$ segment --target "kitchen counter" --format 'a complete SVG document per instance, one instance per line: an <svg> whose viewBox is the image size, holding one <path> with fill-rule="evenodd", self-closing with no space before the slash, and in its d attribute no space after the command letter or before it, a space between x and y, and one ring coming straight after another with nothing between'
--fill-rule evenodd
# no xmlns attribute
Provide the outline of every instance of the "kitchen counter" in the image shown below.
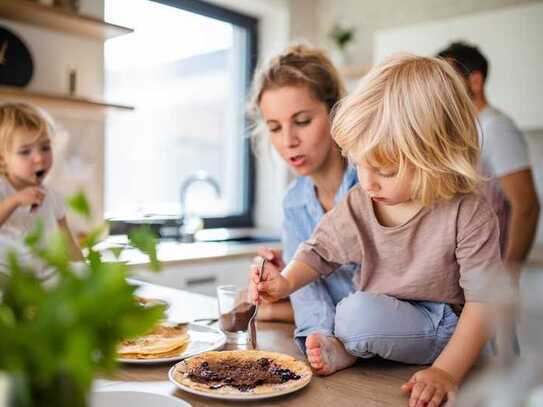
<svg viewBox="0 0 543 407"><path fill-rule="evenodd" d="M128 246L128 238L124 235L110 237L95 247L101 251L106 261L122 261L127 263L131 274L135 278L149 282L173 288L182 289L207 295L215 295L217 285L246 285L250 267L259 248L264 246L278 249L282 246L279 241L263 242L251 242L230 240L222 242L206 242L182 243L175 241L160 241L157 246L157 252L158 258L162 264L162 271L157 273L150 270L148 256L137 250ZM124 250L119 260L108 249L119 246Z"/></svg>
<svg viewBox="0 0 543 407"><path fill-rule="evenodd" d="M185 262L203 261L211 259L232 258L232 257L249 256L256 254L258 248L265 246L277 249L281 249L281 243L277 241L263 242L240 242L236 240L220 242L201 242L185 243L165 240L159 242L157 246L157 253L159 261L166 265L171 264L181 264ZM148 257L137 249L127 247L128 241L126 235L118 235L116 236L111 236L97 245L97 249L103 252L106 260L115 260L113 254L107 250L114 247L121 247L125 248L119 260L126 262L132 266L141 265L145 265L149 263Z"/></svg>
<svg viewBox="0 0 543 407"><path fill-rule="evenodd" d="M251 402L243 402L243 406L304 406L321 407L333 405L334 407L362 405L367 407L380 406L407 406L407 397L402 394L400 387L415 371L420 370L421 366L411 366L377 359L361 361L354 366L327 377L314 376L311 383L303 389L292 394L276 398ZM184 399L194 407L226 405L239 406L241 402L214 400L186 393L176 388L167 378L167 373L171 365L123 365L114 380L100 380L97 387L103 386L113 390L136 390L171 395ZM191 293L150 284L142 284L138 291L139 295L167 300L171 305L168 311L169 317L176 320L187 320L217 316L217 306L215 298ZM284 323L262 323L258 322L258 341L260 349L285 353L304 361L304 357L292 340L293 325Z"/></svg>

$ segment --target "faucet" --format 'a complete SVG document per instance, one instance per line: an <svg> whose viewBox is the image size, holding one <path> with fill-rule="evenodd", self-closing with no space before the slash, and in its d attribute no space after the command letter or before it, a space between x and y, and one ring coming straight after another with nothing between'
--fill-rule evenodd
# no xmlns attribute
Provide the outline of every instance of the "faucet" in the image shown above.
<svg viewBox="0 0 543 407"><path fill-rule="evenodd" d="M180 225L188 226L186 209L187 205L186 206L187 193L192 184L199 182L203 182L212 186L217 196L220 197L221 193L221 189L219 183L205 171L200 170L190 175L185 179L180 188ZM184 233L180 233L180 239L183 241L194 241L194 231L187 232L185 230Z"/></svg>

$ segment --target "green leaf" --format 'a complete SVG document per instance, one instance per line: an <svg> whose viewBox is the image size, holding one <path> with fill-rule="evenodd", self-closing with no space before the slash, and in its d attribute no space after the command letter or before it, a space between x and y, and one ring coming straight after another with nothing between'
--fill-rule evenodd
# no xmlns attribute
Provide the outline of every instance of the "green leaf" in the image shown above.
<svg viewBox="0 0 543 407"><path fill-rule="evenodd" d="M155 235L148 226L143 226L132 230L129 234L129 238L130 244L149 256L150 262L150 266L151 270L155 271L159 271L161 268L160 262L158 260L156 247L157 243L157 239Z"/></svg>
<svg viewBox="0 0 543 407"><path fill-rule="evenodd" d="M123 248L121 247L113 247L109 249L115 257L117 259L119 259L123 251Z"/></svg>
<svg viewBox="0 0 543 407"><path fill-rule="evenodd" d="M37 221L36 226L33 231L26 236L24 242L26 246L33 249L37 248L37 247L41 240L44 232L44 228L42 219L41 218Z"/></svg>
<svg viewBox="0 0 543 407"><path fill-rule="evenodd" d="M134 301L135 288L127 282L128 266L120 261L104 263L100 252L93 249L104 231L103 227L95 229L87 237L86 262L83 272L76 272L71 262L67 242L64 235L58 233L44 239L43 225L39 224L27 237L25 243L33 257L32 262L20 259L17 252L8 253L7 261L8 272L0 283L0 371L7 371L13 377L19 377L28 386L32 386L29 397L44 391L63 397L66 393L67 382L85 394L89 393L96 371L112 372L117 365L117 348L122 339L138 336L151 329L164 315L164 307L143 308ZM131 234L131 244L148 255L154 270L159 268L156 250L156 237L147 229L140 229ZM90 210L83 194L78 194L70 200L70 207L90 218ZM58 280L55 285L47 286L39 279L42 264L54 269ZM55 401L46 400L43 404L58 405ZM114 250L117 259L122 250ZM36 401L29 398L28 405Z"/></svg>
<svg viewBox="0 0 543 407"><path fill-rule="evenodd" d="M83 242L82 246L84 247L91 248L96 245L99 241L101 237L105 235L107 231L107 224L103 224L91 230L87 235Z"/></svg>
<svg viewBox="0 0 543 407"><path fill-rule="evenodd" d="M62 232L58 231L52 235L43 253L43 259L47 261L47 263L56 268L61 272L63 272L67 270L71 259L66 238Z"/></svg>
<svg viewBox="0 0 543 407"><path fill-rule="evenodd" d="M82 216L88 219L92 218L91 217L91 213L90 206L87 199L83 192L79 192L71 197L67 200L69 206L73 211Z"/></svg>

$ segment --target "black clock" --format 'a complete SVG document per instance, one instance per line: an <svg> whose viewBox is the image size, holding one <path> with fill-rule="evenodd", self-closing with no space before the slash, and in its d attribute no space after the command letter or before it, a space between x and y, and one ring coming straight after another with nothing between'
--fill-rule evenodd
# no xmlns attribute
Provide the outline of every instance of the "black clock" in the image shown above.
<svg viewBox="0 0 543 407"><path fill-rule="evenodd" d="M32 77L33 71L33 64L32 57L29 50L22 40L15 34L6 28L0 26L0 85L24 87L28 84Z"/></svg>

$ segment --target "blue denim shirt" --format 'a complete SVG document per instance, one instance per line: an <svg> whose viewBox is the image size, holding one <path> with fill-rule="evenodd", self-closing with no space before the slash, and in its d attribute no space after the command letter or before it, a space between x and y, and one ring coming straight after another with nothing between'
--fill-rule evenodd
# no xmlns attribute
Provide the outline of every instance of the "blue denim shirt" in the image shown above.
<svg viewBox="0 0 543 407"><path fill-rule="evenodd" d="M291 183L283 200L283 209L284 215L282 239L283 247L283 258L286 264L292 259L299 245L310 238L317 225L325 213L316 195L314 184L310 177L304 176L299 176ZM358 183L357 173L355 168L349 165L344 174L342 182L336 194L335 199L336 204L342 200L350 189Z"/></svg>

